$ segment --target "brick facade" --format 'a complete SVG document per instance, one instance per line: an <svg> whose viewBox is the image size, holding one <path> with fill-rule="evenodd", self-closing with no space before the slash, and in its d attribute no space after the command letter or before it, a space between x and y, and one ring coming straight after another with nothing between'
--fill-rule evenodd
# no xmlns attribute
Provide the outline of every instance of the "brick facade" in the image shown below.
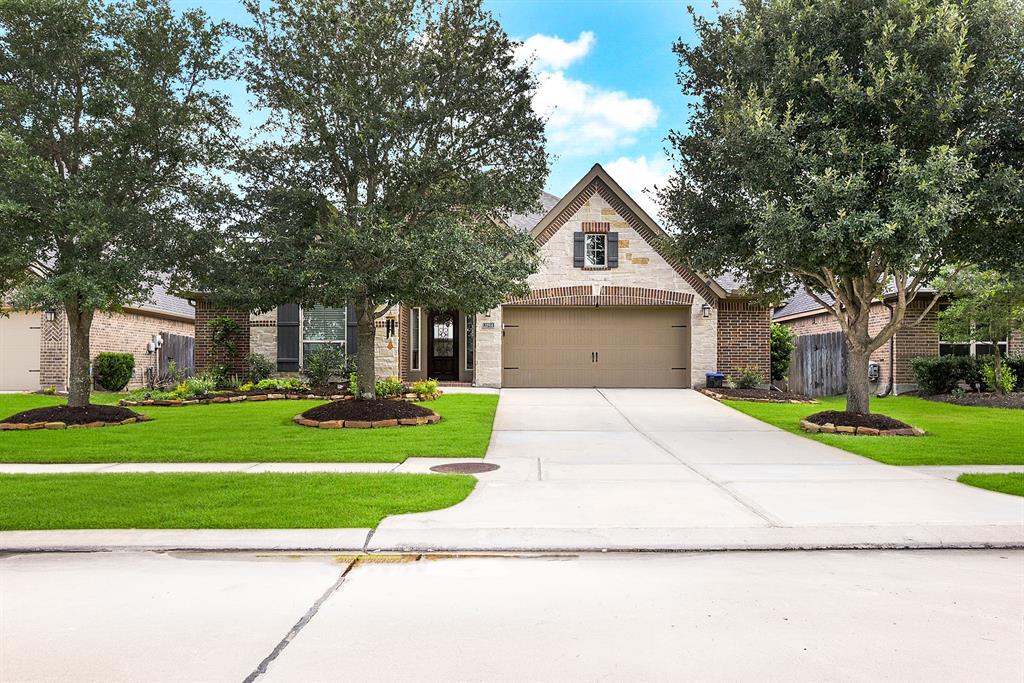
<svg viewBox="0 0 1024 683"><path fill-rule="evenodd" d="M219 365L227 365L232 373L242 377L247 372L245 357L250 353L251 341L250 314L246 311L221 308L212 305L207 301L199 299L196 304L195 335L195 364L197 373L201 373ZM233 357L229 357L223 350L215 349L212 343L209 321L221 316L232 319L239 325L240 331L236 340L236 351Z"/></svg>
<svg viewBox="0 0 1024 683"><path fill-rule="evenodd" d="M912 301L908 307L905 323L893 338L894 360L893 364L894 386L896 393L913 390L915 385L911 362L913 358L920 356L934 356L939 354L939 341L936 326L938 310L935 306L918 325L911 325L929 304L928 300ZM823 312L780 322L788 326L798 336L841 331L839 323L831 313ZM871 354L871 359L880 365L880 376L875 388L880 391L889 385L889 368L890 344L886 343ZM877 334L890 318L889 309L879 301L871 307L869 321L869 332L873 335Z"/></svg>
<svg viewBox="0 0 1024 683"><path fill-rule="evenodd" d="M135 359L135 368L127 389L138 388L145 385L147 368L155 368L156 354L147 352L147 346L155 334L194 335L195 326L193 321L132 309L116 313L96 312L90 331L90 350L93 361L101 352L132 353ZM66 390L69 367L70 336L64 312L56 311L53 320L48 321L43 313L39 314L41 319L39 384L41 388L54 387L61 391Z"/></svg>
<svg viewBox="0 0 1024 683"><path fill-rule="evenodd" d="M720 302L718 314L718 338L717 342L718 356L718 371L729 376L746 369L756 370L763 376L766 383L770 381L770 324L771 313L770 309L741 300L727 300Z"/></svg>

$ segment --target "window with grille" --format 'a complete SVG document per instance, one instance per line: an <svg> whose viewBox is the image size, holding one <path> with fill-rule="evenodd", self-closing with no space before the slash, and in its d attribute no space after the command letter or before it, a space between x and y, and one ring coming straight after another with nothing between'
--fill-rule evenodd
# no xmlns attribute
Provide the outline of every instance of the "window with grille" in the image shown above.
<svg viewBox="0 0 1024 683"><path fill-rule="evenodd" d="M303 340L302 349L304 358L320 349L328 347L336 348L343 353L347 352L346 346L347 308L329 308L321 306L314 307L303 309Z"/></svg>

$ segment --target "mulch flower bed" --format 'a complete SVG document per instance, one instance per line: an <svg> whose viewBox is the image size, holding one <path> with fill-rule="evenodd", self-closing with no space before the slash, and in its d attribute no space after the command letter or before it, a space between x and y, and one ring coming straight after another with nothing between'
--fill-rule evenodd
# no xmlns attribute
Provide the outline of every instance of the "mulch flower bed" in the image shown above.
<svg viewBox="0 0 1024 683"><path fill-rule="evenodd" d="M700 390L705 394L717 400L727 399L732 400L740 400L758 402L785 403L796 403L817 404L816 400L804 394L755 388L751 389L724 388L705 389Z"/></svg>
<svg viewBox="0 0 1024 683"><path fill-rule="evenodd" d="M38 408L15 414L0 421L0 431L8 431L32 429L63 429L100 427L121 425L152 420L150 416L140 414L122 407L101 405L90 405L83 407L70 407L61 405Z"/></svg>
<svg viewBox="0 0 1024 683"><path fill-rule="evenodd" d="M966 392L960 395L950 394L931 395L922 397L928 400L966 406L993 407L1016 409L1024 409L1024 392L1019 392L1006 394Z"/></svg>
<svg viewBox="0 0 1024 683"><path fill-rule="evenodd" d="M841 411L823 411L806 417L801 422L801 428L805 431L813 433L832 433L868 436L924 436L924 431L888 416L873 413L869 414Z"/></svg>
<svg viewBox="0 0 1024 683"><path fill-rule="evenodd" d="M328 429L335 428L353 428L358 429L405 426L417 426L436 423L440 420L440 416L428 409L403 400L347 400L332 402L312 408L294 418L295 423L304 426Z"/></svg>
<svg viewBox="0 0 1024 683"><path fill-rule="evenodd" d="M332 394L314 390L290 391L277 391L254 390L246 392L219 392L203 398L183 399L145 399L136 401L124 399L119 400L119 406L181 406L217 403L233 403L247 401L286 400L328 400L333 401L352 400L353 396L346 394ZM425 401L434 400L442 394L439 390L436 394L420 397L410 393L398 398L408 401Z"/></svg>

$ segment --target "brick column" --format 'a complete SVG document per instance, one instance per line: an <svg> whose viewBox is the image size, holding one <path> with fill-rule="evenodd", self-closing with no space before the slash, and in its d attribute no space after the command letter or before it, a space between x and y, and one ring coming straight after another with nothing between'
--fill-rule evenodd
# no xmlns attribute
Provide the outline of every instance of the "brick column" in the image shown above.
<svg viewBox="0 0 1024 683"><path fill-rule="evenodd" d="M250 353L250 314L246 311L221 308L212 305L208 302L200 299L196 301L195 336L195 370L197 374L205 372L218 365L227 364L235 374L242 376L246 371L245 357ZM209 320L221 316L227 317L238 323L240 330L236 341L237 349L234 359L229 359L224 352L214 349L211 341Z"/></svg>

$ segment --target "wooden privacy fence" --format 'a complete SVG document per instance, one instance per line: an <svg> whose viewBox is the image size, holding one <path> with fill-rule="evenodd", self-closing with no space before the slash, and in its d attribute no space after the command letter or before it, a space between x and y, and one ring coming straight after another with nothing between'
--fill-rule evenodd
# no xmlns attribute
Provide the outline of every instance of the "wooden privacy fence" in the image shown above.
<svg viewBox="0 0 1024 683"><path fill-rule="evenodd" d="M169 362L173 360L179 370L187 376L192 376L194 372L194 355L195 341L193 336L180 335L162 332L163 344L158 352L159 372L161 376L165 375L169 366Z"/></svg>
<svg viewBox="0 0 1024 683"><path fill-rule="evenodd" d="M826 396L846 393L847 349L843 331L797 337L793 353L789 377L789 390L813 396Z"/></svg>

